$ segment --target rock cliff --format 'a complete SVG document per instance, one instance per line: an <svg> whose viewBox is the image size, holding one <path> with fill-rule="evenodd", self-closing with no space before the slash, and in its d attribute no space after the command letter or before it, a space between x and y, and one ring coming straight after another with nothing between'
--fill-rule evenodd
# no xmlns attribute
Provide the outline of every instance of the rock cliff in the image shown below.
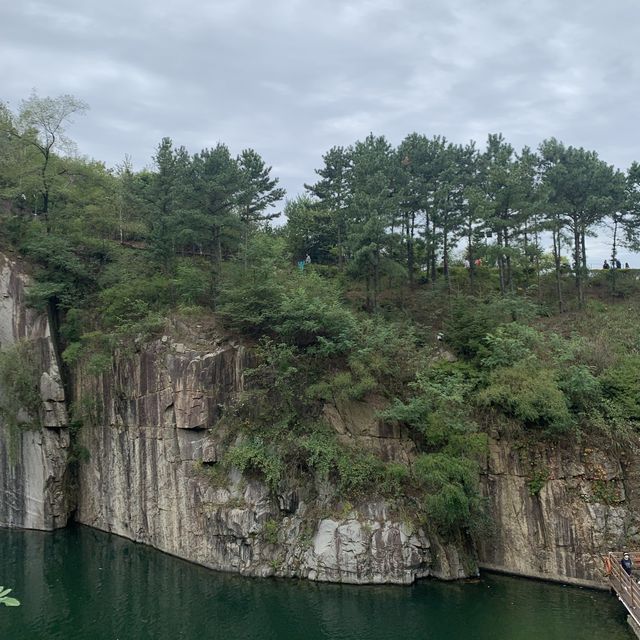
<svg viewBox="0 0 640 640"><path fill-rule="evenodd" d="M65 524L76 501L78 522L115 533L212 568L258 576L274 575L353 583L409 583L423 575L451 579L472 575L478 566L525 575L592 585L603 584L598 552L640 543L640 475L628 452L615 450L610 444L545 446L532 440L492 437L482 480L491 524L474 549L462 544L447 544L394 513L377 497L353 505L330 500L331 488L311 478L308 483L283 485L275 494L257 479L220 471L221 458L236 436L225 428L225 412L244 385L243 372L251 363L251 354L241 345L212 330L206 338L198 328L175 327L160 339L118 350L103 373L90 375L79 365L72 373L74 402L85 418L74 447L86 453L73 483L69 482L68 458L70 442L64 391L47 315L28 308L25 303L26 274L15 260L0 257L0 345L3 350L27 343L37 363L40 407L20 410L32 420L30 429L0 421L0 526L51 529ZM411 464L416 454L415 445L401 427L384 425L375 416L382 403L374 397L368 401L326 405L325 417L341 439L378 454L381 458Z"/></svg>
<svg viewBox="0 0 640 640"><path fill-rule="evenodd" d="M17 418L30 426L18 426L6 415L0 415L0 526L7 526L48 530L66 525L71 507L71 502L68 487L67 463L69 443L65 397L47 314L27 307L25 297L28 278L18 262L0 254L0 346L5 352L22 344L33 357L41 401L37 407L18 407ZM18 366L25 366L24 362L17 361Z"/></svg>
<svg viewBox="0 0 640 640"><path fill-rule="evenodd" d="M243 372L249 357L242 346L219 339L214 350L206 352L177 343L167 336L152 344L114 358L112 369L97 377L76 375L76 396L84 398L97 420L85 423L80 438L91 459L80 468L77 519L83 523L145 543L212 568L259 576L274 575L353 583L410 583L418 577L434 575L444 578L463 577L476 569L466 550L446 546L417 529L391 516L383 502L374 500L357 506L345 505L340 513L330 512L323 497L309 498L303 487L289 486L274 496L262 482L233 474L221 476L215 472L228 436L219 425L224 412L243 385ZM362 404L330 411L343 437L373 441L372 446L405 456L408 439L400 434L380 432L374 407Z"/></svg>
<svg viewBox="0 0 640 640"><path fill-rule="evenodd" d="M483 484L493 525L491 534L482 538L477 546L482 567L528 576L594 586L603 584L602 562L598 554L607 551L638 547L640 540L640 476L625 452L609 443L598 445L543 445L533 442L490 439L489 451Z"/></svg>

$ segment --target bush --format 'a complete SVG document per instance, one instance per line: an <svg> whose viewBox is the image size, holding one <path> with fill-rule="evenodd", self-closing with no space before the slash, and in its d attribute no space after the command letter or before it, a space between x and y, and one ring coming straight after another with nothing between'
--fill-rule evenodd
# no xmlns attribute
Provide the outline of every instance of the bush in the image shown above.
<svg viewBox="0 0 640 640"><path fill-rule="evenodd" d="M325 357L343 353L352 347L356 325L353 315L340 301L339 292L334 284L323 279L313 272L304 273L293 272L278 304L273 307L273 330L286 342L311 349L312 353Z"/></svg>
<svg viewBox="0 0 640 640"><path fill-rule="evenodd" d="M17 427L30 428L39 428L41 424L41 418L42 400L40 394L40 381L41 369L32 343L26 342L19 342L0 351L0 384L2 391L0 398L0 413L11 430Z"/></svg>
<svg viewBox="0 0 640 640"><path fill-rule="evenodd" d="M621 358L615 365L608 368L600 377L603 395L618 406L618 414L626 419L640 420L640 356L631 355Z"/></svg>
<svg viewBox="0 0 640 640"><path fill-rule="evenodd" d="M482 366L488 369L499 367L507 367L534 357L534 350L542 344L542 337L540 333L531 327L514 322L496 328L495 332L487 335L483 340L483 345L479 350Z"/></svg>
<svg viewBox="0 0 640 640"><path fill-rule="evenodd" d="M508 415L521 421L527 426L546 428L555 433L566 432L573 424L573 418L569 411L567 400L555 380L554 371L540 366L534 367L529 364L520 364L511 367L498 369L490 375L488 387L479 393L479 399L482 404L496 408Z"/></svg>
<svg viewBox="0 0 640 640"><path fill-rule="evenodd" d="M201 266L191 261L181 261L176 268L176 273L171 282L174 289L176 300L179 305L186 306L205 306L211 304L212 283L210 265L205 265Z"/></svg>
<svg viewBox="0 0 640 640"><path fill-rule="evenodd" d="M338 485L340 494L350 497L357 497L373 492L379 492L384 480L384 466L380 459L371 454L353 449L341 449L337 461L337 471L339 476Z"/></svg>
<svg viewBox="0 0 640 640"><path fill-rule="evenodd" d="M429 519L442 533L451 533L459 529L468 527L481 513L481 502L478 489L479 468L477 462L467 458L453 456L445 453L432 453L419 456L414 465L415 478L426 494L423 501Z"/></svg>
<svg viewBox="0 0 640 640"><path fill-rule="evenodd" d="M528 300L511 296L488 300L480 300L469 297L460 297L454 301L449 319L445 324L445 340L458 354L467 359L474 359L484 353L486 336L503 324L531 319L537 314L538 308Z"/></svg>
<svg viewBox="0 0 640 640"><path fill-rule="evenodd" d="M440 448L448 446L454 436L458 438L456 447L462 446L460 440L474 433L477 427L469 415L468 394L476 387L477 375L471 367L464 363L450 363L446 362L422 370L409 386L414 395L405 402L396 399L393 405L381 414L384 419L398 421L406 424L424 437L426 446L433 448Z"/></svg>
<svg viewBox="0 0 640 640"><path fill-rule="evenodd" d="M153 312L168 306L172 300L171 281L161 276L156 276L151 278L138 278L119 283L103 290L100 294L101 318L104 327L119 330L125 330L143 320Z"/></svg>
<svg viewBox="0 0 640 640"><path fill-rule="evenodd" d="M568 400L572 411L579 413L584 413L589 412L599 406L602 400L602 388L600 382L585 365L571 365L564 370L559 376L559 387L564 393Z"/></svg>
<svg viewBox="0 0 640 640"><path fill-rule="evenodd" d="M237 468L242 473L256 473L263 478L272 491L276 489L284 473L284 462L274 447L269 447L261 437L255 436L246 441L233 447L228 451L225 460L226 465Z"/></svg>

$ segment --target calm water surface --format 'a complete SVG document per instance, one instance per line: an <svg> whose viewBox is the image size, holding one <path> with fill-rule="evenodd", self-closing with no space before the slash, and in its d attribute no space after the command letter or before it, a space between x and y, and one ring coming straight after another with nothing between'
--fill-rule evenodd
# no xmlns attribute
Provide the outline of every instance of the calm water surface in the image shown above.
<svg viewBox="0 0 640 640"><path fill-rule="evenodd" d="M606 593L491 575L473 583L442 583L425 580L411 587L361 587L315 584L304 581L258 580L213 572L117 537L80 526L52 533L0 531L0 584L12 585L23 606L0 610L0 640L119 640L294 639L387 640L391 639L432 640L505 640L632 639L621 605Z"/></svg>

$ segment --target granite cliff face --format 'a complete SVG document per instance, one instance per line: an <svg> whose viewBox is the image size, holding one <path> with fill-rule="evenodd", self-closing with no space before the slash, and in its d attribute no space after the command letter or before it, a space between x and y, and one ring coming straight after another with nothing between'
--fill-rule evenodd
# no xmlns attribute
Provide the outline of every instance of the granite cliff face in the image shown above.
<svg viewBox="0 0 640 640"><path fill-rule="evenodd" d="M261 481L243 478L238 474L211 477L230 438L219 425L225 409L243 387L243 371L250 357L241 345L220 340L213 351L204 352L165 338L127 355L115 356L112 369L97 378L76 375L76 396L84 397L98 421L81 429L81 445L90 453L90 460L80 468L77 521L139 541L212 568L259 576L296 576L315 580L357 583L410 583L417 577L435 575L445 578L463 577L476 569L466 550L448 547L390 516L384 503L375 500L355 507L346 504L341 513L331 512L322 491L311 499L303 487L289 486L274 496ZM330 410L330 419L338 425L342 437L373 441L373 447L404 457L411 444L400 434L380 432L374 406L359 403Z"/></svg>
<svg viewBox="0 0 640 640"><path fill-rule="evenodd" d="M608 551L639 547L640 539L640 476L635 464L627 456L636 457L638 452L616 450L609 442L609 447L588 445L558 446L491 439L483 484L493 522L493 533L481 540L478 546L479 561L483 567L528 576L587 585L603 584L602 562L598 554Z"/></svg>
<svg viewBox="0 0 640 640"><path fill-rule="evenodd" d="M618 452L607 446L546 447L538 443L492 438L482 481L493 531L478 541L477 548L445 543L393 514L384 502L374 497L355 505L334 503L331 488L312 478L304 486L287 483L274 493L258 480L218 471L224 451L238 439L225 427L224 412L244 386L243 374L252 357L245 347L213 331L207 337L196 327L186 332L182 326L153 342L135 344L114 354L109 367L99 375L88 375L80 365L72 372L74 401L85 415L75 448L86 453L73 483L69 482L68 458L70 442L64 393L47 315L26 308L25 287L29 280L15 260L0 258L0 346L5 349L26 340L39 363L40 428L27 430L0 423L0 526L50 529L64 525L77 502L75 517L79 522L135 540L212 568L258 576L277 575L349 583L407 583L427 575L451 580L474 574L478 566L530 576L595 585L603 583L598 552L640 543L640 474L633 462L634 452ZM416 447L401 427L382 424L375 415L382 401L375 399L325 406L325 417L341 439L378 454L381 458L411 464Z"/></svg>
<svg viewBox="0 0 640 640"><path fill-rule="evenodd" d="M25 345L33 356L39 375L41 406L31 411L39 415L28 415L28 408L21 409L20 419L39 425L37 428L26 428L10 424L6 417L0 416L0 526L7 526L48 530L66 525L71 508L67 472L67 456L69 444L65 398L49 322L47 314L28 308L25 302L25 288L29 279L18 263L0 254L0 349L10 349L19 343Z"/></svg>

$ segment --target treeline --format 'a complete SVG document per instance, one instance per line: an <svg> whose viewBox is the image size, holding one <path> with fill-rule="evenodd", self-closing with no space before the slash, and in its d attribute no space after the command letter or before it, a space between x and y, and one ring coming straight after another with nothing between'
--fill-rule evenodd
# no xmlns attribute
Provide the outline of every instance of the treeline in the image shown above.
<svg viewBox="0 0 640 640"><path fill-rule="evenodd" d="M418 281L443 281L449 289L453 258L460 255L468 270L470 290L474 291L479 264L497 268L499 290L504 294L523 288L540 288L540 274L555 272L556 297L561 311L565 308L563 276L571 270L579 306L584 304L587 272L586 238L605 225L611 228L613 260L621 245L637 248L640 210L640 165L635 163L624 173L603 162L595 152L568 146L554 139L543 141L535 152L526 147L519 152L500 135L490 134L483 152L473 142L463 145L413 132L394 148L385 138L372 135L347 147L334 147L324 155L317 182L305 186L308 193L285 204L287 224L272 231L285 237L292 262L309 255L314 263L332 264L366 285L365 308L376 310L384 279L412 286ZM37 221L48 235L84 242L84 254L100 253L99 241L111 241L145 250L151 263L165 275L175 274L182 256L199 256L209 260L211 281L206 286L211 304L215 305L223 261L234 260L247 267L249 238L278 214L272 207L286 195L260 155L250 148L234 157L223 143L193 154L164 137L155 151L152 168L135 172L127 158L114 169L67 154L74 147L64 131L73 116L83 113L88 107L73 97L41 98L34 94L14 113L0 104L0 197L14 218L4 225L11 241L19 244L29 224Z"/></svg>
<svg viewBox="0 0 640 640"><path fill-rule="evenodd" d="M193 154L163 138L153 155L153 168L135 172L128 158L112 170L102 163L73 156L74 147L65 130L72 117L86 111L86 105L71 96L41 98L34 94L14 113L0 103L0 196L5 213L3 229L8 240L40 262L49 262L48 274L54 289L56 280L63 290L56 292L66 307L77 305L70 296L83 296L83 281L100 271L113 259L113 242L143 251L151 267L168 278L177 273L181 256L197 256L207 261L210 268L207 296L213 302L223 260L246 259L248 242L253 231L280 214L270 208L286 194L261 157L254 149L245 149L235 157L222 142ZM62 271L78 271L63 283L64 273L55 274L56 269ZM84 263L84 267L73 262L77 259Z"/></svg>
<svg viewBox="0 0 640 640"><path fill-rule="evenodd" d="M412 132L395 149L385 138L371 135L349 147L335 147L325 154L317 183L305 186L309 195L288 203L286 211L292 246L301 255L306 249L315 261L346 264L366 280L369 308L376 308L382 275L402 269L409 284L413 284L418 275L434 282L441 276L449 284L452 256L462 251L472 287L479 263L497 266L501 293L514 292L516 274L522 285L538 284L546 245L551 247L560 311L564 306L561 277L566 268L566 256L568 252L579 303L584 304L584 285L587 272L586 237L594 235L603 224L611 227L613 240L611 255L614 260L621 244L634 248L638 246L637 230L640 213L640 167L635 161L625 174L602 161L595 152L566 145L555 139L544 140L535 152L526 147L518 153L500 134L489 134L485 151L478 150L473 142L466 145L454 144L439 136L431 138Z"/></svg>

